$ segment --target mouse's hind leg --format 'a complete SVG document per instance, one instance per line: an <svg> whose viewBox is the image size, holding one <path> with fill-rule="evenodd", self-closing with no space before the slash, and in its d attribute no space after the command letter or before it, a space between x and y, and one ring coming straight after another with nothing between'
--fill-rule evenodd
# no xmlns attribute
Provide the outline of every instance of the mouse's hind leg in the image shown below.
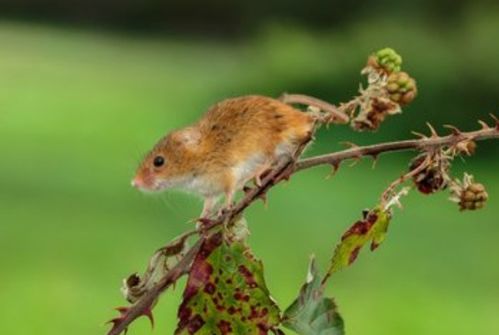
<svg viewBox="0 0 499 335"><path fill-rule="evenodd" d="M214 210L218 201L218 197L214 196L209 196L204 199L203 210L202 208L201 218L209 218L210 216L214 214Z"/></svg>
<svg viewBox="0 0 499 335"><path fill-rule="evenodd" d="M228 190L225 194L225 204L224 208L229 210L233 208L234 202L235 190Z"/></svg>
<svg viewBox="0 0 499 335"><path fill-rule="evenodd" d="M219 212L219 214L224 210L228 210L232 209L235 195L237 188L236 180L231 174L227 174L225 177L224 188L225 201L223 206L222 207Z"/></svg>
<svg viewBox="0 0 499 335"><path fill-rule="evenodd" d="M272 165L273 164L268 163L267 164L263 164L256 172L254 178L255 185L258 187L261 187L262 185L262 179L271 171Z"/></svg>

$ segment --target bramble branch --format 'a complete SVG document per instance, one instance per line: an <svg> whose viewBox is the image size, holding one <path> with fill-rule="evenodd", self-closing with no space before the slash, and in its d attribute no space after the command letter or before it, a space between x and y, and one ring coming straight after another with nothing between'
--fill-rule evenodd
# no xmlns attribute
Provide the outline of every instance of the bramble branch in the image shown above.
<svg viewBox="0 0 499 335"><path fill-rule="evenodd" d="M140 316L145 316L149 318L153 326L154 324L152 310L159 296L178 279L189 272L191 264L201 245L202 239L199 239L189 250L181 260L168 272L164 275L158 283L157 283L130 307L120 307L115 309L120 312L120 316L110 321L113 325L113 328L109 331L108 335L117 335L123 332L126 332L128 325Z"/></svg>
<svg viewBox="0 0 499 335"><path fill-rule="evenodd" d="M481 129L464 133L454 126L447 126L451 131L450 135L440 136L429 124L430 136L418 134L419 138L364 146L353 146L349 149L304 159L300 159L304 149L313 139L317 126L348 123L355 131L368 131L377 130L387 117L401 113L403 107L412 102L417 95L418 91L415 79L401 69L402 59L393 49L384 48L371 55L361 73L367 77L367 86L359 88L358 94L349 101L337 106L310 96L299 94L284 94L278 99L286 104L305 106L317 122L309 137L299 144L292 158L277 163L254 188L247 187L241 200L229 208L225 208L216 217L199 219L199 227L186 232L156 252L143 276L132 275L125 282L124 293L131 306L117 308L120 315L111 321L112 328L107 335L117 335L125 331L134 320L141 316L147 316L153 324L152 310L161 294L184 275L189 274L188 285L192 278L195 283L185 287L187 292L192 292L192 287L199 289L200 274L204 265L211 265L205 262L207 251L205 246L215 235L225 235L213 229L223 226L228 233L242 216L245 209L260 199L265 200L268 191L283 180L287 180L295 173L320 165L331 165L336 172L343 161L371 157L375 160L383 153L413 150L421 153L411 161L409 171L391 183L382 194L380 204L369 211L345 233L335 251L328 271L321 282L315 270L314 282L307 282L301 294L311 293L312 301L308 301L301 295L286 313L288 317L283 325L294 330L303 326L310 327L313 320L306 318L312 315L334 315L320 329L336 329L342 334L342 322L335 309L334 301L321 296L323 292L320 288L333 273L350 265L356 258L362 246L371 240L371 250L376 249L384 239L391 216L390 205L399 204L399 198L407 193L407 187L396 193L396 189L410 179L421 193L429 194L450 186L454 201L458 202L461 210L482 208L488 196L484 186L473 181L472 176L466 174L463 182L452 180L448 171L449 161L459 154L470 154L474 149L475 142L488 139L499 139L499 120L493 116L495 126L490 126L480 120ZM203 318L198 314L199 319L190 319L190 311L185 304L188 300L184 294L184 301L179 309L179 330L183 335L186 323L193 327L187 332L194 333L202 327ZM279 334L279 312L277 308L275 323L252 323L253 327L266 325L265 334L269 330ZM314 313L299 313L302 308L313 308L319 301L326 310L317 309ZM230 329L230 323L220 317L216 327L226 330ZM187 248L187 238L198 236L192 247ZM248 283L258 286L251 276L241 280ZM206 281L205 290L215 284ZM256 311L251 310L251 318L257 317ZM247 276L249 271L244 267L242 273ZM226 318L236 320L229 312Z"/></svg>
<svg viewBox="0 0 499 335"><path fill-rule="evenodd" d="M312 167L325 164L329 164L334 166L340 164L343 160L354 159L369 156L376 158L383 153L396 151L413 150L425 150L447 146L452 146L460 142L468 140L478 141L482 140L499 138L499 124L493 127L483 126L480 130L469 132L465 132L457 131L455 127L451 135L441 137L433 135L430 137L424 137L420 139L398 141L382 143L368 146L356 147L346 150L324 155L307 158L299 161L296 165L295 172Z"/></svg>
<svg viewBox="0 0 499 335"><path fill-rule="evenodd" d="M312 137L303 142L296 152L294 160L283 161L263 178L260 186L249 189L241 200L233 207L224 211L214 219L200 219L203 224L199 229L186 232L181 237L188 237L196 234L200 236L196 242L174 267L169 270L152 288L146 292L131 306L127 308L119 308L121 315L111 321L113 327L107 335L117 335L126 330L129 324L141 316L147 316L152 320L151 310L160 295L180 277L189 273L191 265L207 232L218 226L229 223L242 214L245 209L258 199L263 199L268 191L282 180L287 180L294 173L320 165L328 164L338 168L342 161L353 159L360 159L367 156L376 158L383 153L412 150L428 151L440 149L445 147L452 148L464 141L479 141L489 139L499 139L499 121L493 116L496 123L492 128L481 121L482 129L469 132L463 132L452 126L452 134L440 137L433 131L430 137L422 136L418 139L389 142L365 146L361 146L333 153L297 160Z"/></svg>
<svg viewBox="0 0 499 335"><path fill-rule="evenodd" d="M254 201L264 196L268 189L283 179L287 179L294 173L313 167L326 164L338 167L341 162L350 159L359 159L363 157L370 156L376 158L382 153L398 151L417 150L427 150L445 147L452 147L463 141L477 141L489 139L499 139L499 123L495 117L496 126L490 127L481 123L482 129L470 132L462 132L454 128L451 135L440 137L434 133L429 137L423 137L419 139L389 142L367 146L357 147L329 154L312 157L300 160L295 163L289 162L280 165L269 175L262 181L262 186L251 190L233 209L221 217L210 222L210 227L223 223L239 214Z"/></svg>

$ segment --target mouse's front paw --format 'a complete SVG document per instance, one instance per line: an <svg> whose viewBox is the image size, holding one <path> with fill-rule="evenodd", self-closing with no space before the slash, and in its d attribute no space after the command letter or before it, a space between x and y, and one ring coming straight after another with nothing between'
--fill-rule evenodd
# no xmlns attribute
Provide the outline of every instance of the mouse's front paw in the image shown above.
<svg viewBox="0 0 499 335"><path fill-rule="evenodd" d="M213 224L213 220L209 218L205 218L201 217L196 220L196 230L202 234L200 235L204 235Z"/></svg>
<svg viewBox="0 0 499 335"><path fill-rule="evenodd" d="M226 206L219 209L217 213L217 217L219 217L225 215L229 212L234 208L234 205L232 204L228 205L226 205Z"/></svg>

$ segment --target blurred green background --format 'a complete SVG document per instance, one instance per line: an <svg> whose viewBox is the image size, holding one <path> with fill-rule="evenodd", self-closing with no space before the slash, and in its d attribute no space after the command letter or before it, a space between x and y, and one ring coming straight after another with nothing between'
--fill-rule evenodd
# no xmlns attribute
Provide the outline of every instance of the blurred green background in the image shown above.
<svg viewBox="0 0 499 335"><path fill-rule="evenodd" d="M133 272L142 271L153 251L192 225L187 222L199 213L201 204L196 198L179 193L146 196L131 188L129 182L140 159L163 133L196 120L209 105L225 97L255 93L276 96L284 91L306 93L334 102L344 101L355 94L366 57L373 50L390 45L403 55L406 69L418 80L420 96L403 114L386 120L378 133L354 133L345 126L322 131L308 155L340 149L340 140L365 144L411 137L410 130L425 131L425 120L437 125L452 123L468 130L477 129L476 118L487 119L490 112L499 113L499 6L493 1L343 2L254 1L250 3L181 1L161 2L63 1L3 0L0 7L0 334L105 334L104 321L115 315L111 308L124 303L119 291L121 279ZM456 177L468 170L487 186L491 200L483 211L460 213L445 193L428 197L413 193L404 200L405 209L397 210L386 243L374 254L363 252L355 265L332 279L328 292L336 297L349 334L499 334L499 224L498 220L499 190L497 142L480 143L476 157L454 163ZM255 253L265 261L267 284L283 309L292 301L304 279L309 255L315 253L324 267L343 230L360 217L361 210L374 205L385 186L405 169L411 154L382 156L374 171L369 160L342 170L326 182L327 167L304 171L270 193L268 210L258 203L246 213L252 229L250 241ZM152 333L146 320L139 319L130 329L130 334L169 334L174 330L183 282L163 297L156 309L157 327Z"/></svg>

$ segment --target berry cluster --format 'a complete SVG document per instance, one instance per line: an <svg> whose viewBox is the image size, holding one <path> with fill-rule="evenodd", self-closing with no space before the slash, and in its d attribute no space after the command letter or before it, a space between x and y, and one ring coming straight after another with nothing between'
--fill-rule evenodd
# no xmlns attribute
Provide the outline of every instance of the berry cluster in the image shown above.
<svg viewBox="0 0 499 335"><path fill-rule="evenodd" d="M445 189L450 185L451 193L451 200L459 204L460 210L475 210L483 207L488 199L488 194L483 184L474 182L473 176L466 174L462 181L458 180L452 180L449 175L450 169L450 161L456 154L466 154L470 155L475 149L476 144L472 141L463 141L456 144L455 147L445 151L443 150L432 153L423 153L415 157L411 162L409 166L409 173L413 172L412 179L415 187L423 194L432 194ZM452 152L452 155L447 154Z"/></svg>
<svg viewBox="0 0 499 335"><path fill-rule="evenodd" d="M457 202L461 210L474 210L483 208L486 203L488 199L488 194L483 184L474 182L473 176L465 174L463 181L456 180L451 187L452 193L451 200Z"/></svg>
<svg viewBox="0 0 499 335"><path fill-rule="evenodd" d="M378 71L383 71L388 74L390 73L397 72L401 70L402 61L402 57L391 48L384 48L379 50L372 55L368 59L368 65L374 68Z"/></svg>
<svg viewBox="0 0 499 335"><path fill-rule="evenodd" d="M388 91L390 99L396 103L402 106L407 105L414 100L417 94L417 90L415 80L409 76L406 72L396 72L390 74L387 80L386 90Z"/></svg>
<svg viewBox="0 0 499 335"><path fill-rule="evenodd" d="M415 80L406 72L401 71L402 63L402 57L390 48L385 48L376 52L369 57L366 66L362 71L368 78L368 88L359 90L361 94L356 100L357 103L351 111L352 119L352 127L357 130L376 130L388 115L393 115L401 112L401 106L405 106L412 102L417 94L417 89Z"/></svg>

